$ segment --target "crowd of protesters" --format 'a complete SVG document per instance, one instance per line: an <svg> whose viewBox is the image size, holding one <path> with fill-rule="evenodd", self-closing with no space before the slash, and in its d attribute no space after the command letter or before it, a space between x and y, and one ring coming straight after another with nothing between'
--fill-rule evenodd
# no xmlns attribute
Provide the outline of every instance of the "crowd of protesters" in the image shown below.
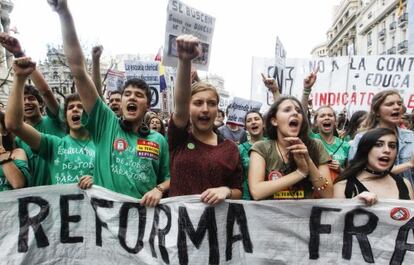
<svg viewBox="0 0 414 265"><path fill-rule="evenodd" d="M274 199L358 198L371 205L379 198L413 199L414 148L413 115L406 112L401 95L395 90L383 90L373 97L370 111L356 111L348 120L346 113L335 113L333 106L320 106L315 112L311 109L309 98L318 76L313 72L305 79L302 99L281 95L274 79L262 75L263 82L273 95L275 101L266 114L251 110L246 114L244 127L225 122L226 111L218 109L220 98L215 86L199 80L191 61L202 54L199 39L190 35L183 35L176 38L178 60L174 99L175 110L166 121L150 110L151 94L149 86L142 80L133 78L126 81L121 91L114 91L104 98L99 71L99 62L103 47L95 47L92 52L93 64L92 73L88 72L71 13L65 0L47 1L60 18L64 51L77 90L75 94L67 95L63 106L59 105L50 88L34 62L23 51L17 39L5 33L0 33L0 44L16 57L13 64L13 84L5 113L0 111L0 190L6 190L45 185L76 183L83 189L96 185L140 199L140 204L155 207L162 197L200 194L202 202L215 205L227 199L261 200ZM29 78L34 86L27 83Z"/></svg>

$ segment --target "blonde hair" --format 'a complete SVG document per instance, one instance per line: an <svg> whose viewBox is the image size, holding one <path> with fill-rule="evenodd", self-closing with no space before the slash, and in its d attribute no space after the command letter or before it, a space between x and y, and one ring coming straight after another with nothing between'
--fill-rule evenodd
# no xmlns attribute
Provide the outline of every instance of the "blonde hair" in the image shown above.
<svg viewBox="0 0 414 265"><path fill-rule="evenodd" d="M200 92L208 91L212 91L216 97L217 99L217 105L219 102L219 98L220 98L216 88L211 84L206 82L200 81L202 82L197 82L192 84L191 89L191 96L192 96Z"/></svg>

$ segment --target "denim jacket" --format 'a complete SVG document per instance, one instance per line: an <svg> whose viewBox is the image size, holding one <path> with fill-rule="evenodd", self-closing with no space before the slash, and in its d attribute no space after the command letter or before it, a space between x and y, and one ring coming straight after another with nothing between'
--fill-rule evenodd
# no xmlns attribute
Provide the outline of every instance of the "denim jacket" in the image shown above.
<svg viewBox="0 0 414 265"><path fill-rule="evenodd" d="M397 127L399 146L397 157L395 163L397 165L401 164L410 160L412 155L414 155L414 132L406 129L402 129ZM349 151L348 158L349 161L352 160L356 153L359 142L364 133L364 132L357 134L354 139L351 143L351 147ZM409 180L414 188L414 170L412 169L403 172L399 175Z"/></svg>

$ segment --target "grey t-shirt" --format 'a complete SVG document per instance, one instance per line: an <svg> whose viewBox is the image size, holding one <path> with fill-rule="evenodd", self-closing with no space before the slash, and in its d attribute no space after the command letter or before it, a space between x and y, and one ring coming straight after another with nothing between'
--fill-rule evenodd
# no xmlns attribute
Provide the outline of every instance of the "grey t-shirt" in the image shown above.
<svg viewBox="0 0 414 265"><path fill-rule="evenodd" d="M238 129L237 131L233 131L226 125L224 125L218 128L218 129L223 138L228 139L238 144L242 143L246 141L247 141L247 134L243 127L238 127Z"/></svg>

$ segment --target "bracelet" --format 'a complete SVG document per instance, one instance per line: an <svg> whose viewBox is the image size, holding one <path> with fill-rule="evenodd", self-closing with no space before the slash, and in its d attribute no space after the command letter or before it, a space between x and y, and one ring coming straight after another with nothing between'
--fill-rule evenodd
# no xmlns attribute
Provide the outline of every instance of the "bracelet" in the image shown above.
<svg viewBox="0 0 414 265"><path fill-rule="evenodd" d="M6 164L7 163L13 161L13 158L10 157L6 159L0 161L0 165Z"/></svg>
<svg viewBox="0 0 414 265"><path fill-rule="evenodd" d="M326 189L329 183L327 179L322 177L321 175L320 179L325 179L325 182L322 186L318 187L312 186L312 189L315 190L319 191L324 190Z"/></svg>
<svg viewBox="0 0 414 265"><path fill-rule="evenodd" d="M231 199L232 195L232 190L230 187L229 190L230 191L226 198L227 199Z"/></svg>
<svg viewBox="0 0 414 265"><path fill-rule="evenodd" d="M296 171L301 177L305 179L307 176L307 175L298 169L296 169Z"/></svg>
<svg viewBox="0 0 414 265"><path fill-rule="evenodd" d="M165 191L165 189L163 189L158 183L158 186L157 184L155 188L161 192L162 193L166 192Z"/></svg>

